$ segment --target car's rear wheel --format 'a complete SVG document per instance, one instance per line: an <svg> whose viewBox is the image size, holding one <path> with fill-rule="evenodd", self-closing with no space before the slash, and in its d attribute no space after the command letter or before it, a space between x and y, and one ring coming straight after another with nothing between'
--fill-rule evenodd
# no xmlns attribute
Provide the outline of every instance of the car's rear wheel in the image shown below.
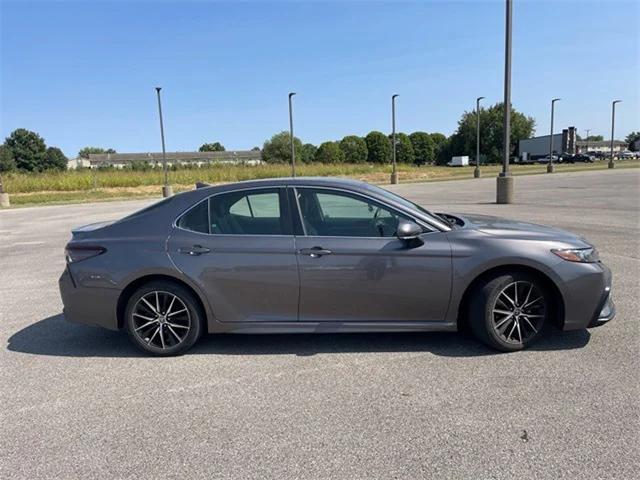
<svg viewBox="0 0 640 480"><path fill-rule="evenodd" d="M169 356L182 354L194 345L201 335L203 330L203 315L197 301L192 293L184 287L167 281L158 281L146 284L139 288L129 299L125 313L125 327L130 338L137 347L150 354L161 356Z"/></svg>
<svg viewBox="0 0 640 480"><path fill-rule="evenodd" d="M514 273L497 276L482 285L472 295L469 312L469 319L472 332L482 342L498 350L508 352L524 349L536 341L539 337L546 321L550 314L550 306L549 295L543 283L534 276L522 273Z"/></svg>

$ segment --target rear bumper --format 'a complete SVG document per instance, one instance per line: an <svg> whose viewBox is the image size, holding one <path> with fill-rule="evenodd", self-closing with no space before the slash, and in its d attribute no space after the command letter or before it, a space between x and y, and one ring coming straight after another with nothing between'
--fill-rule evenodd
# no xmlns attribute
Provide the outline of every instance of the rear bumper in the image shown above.
<svg viewBox="0 0 640 480"><path fill-rule="evenodd" d="M98 326L113 330L118 330L116 311L120 290L112 288L90 287L85 287L81 286L75 282L68 268L66 267L59 280L59 288L64 308L63 312L66 319L72 322Z"/></svg>

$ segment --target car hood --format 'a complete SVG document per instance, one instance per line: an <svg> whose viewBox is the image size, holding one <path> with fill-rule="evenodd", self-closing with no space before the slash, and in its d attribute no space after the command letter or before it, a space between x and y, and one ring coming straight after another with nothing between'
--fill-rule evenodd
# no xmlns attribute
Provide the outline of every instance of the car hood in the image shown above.
<svg viewBox="0 0 640 480"><path fill-rule="evenodd" d="M572 244L578 247L586 247L591 246L587 240L576 234L554 227L542 225L526 222L485 215L456 215L464 221L463 228L472 229L491 235L503 238L531 240L539 240L554 241Z"/></svg>

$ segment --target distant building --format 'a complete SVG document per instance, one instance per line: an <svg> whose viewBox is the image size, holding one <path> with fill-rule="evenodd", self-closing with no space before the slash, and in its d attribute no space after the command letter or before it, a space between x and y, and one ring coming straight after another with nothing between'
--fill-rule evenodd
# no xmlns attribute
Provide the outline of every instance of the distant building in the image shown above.
<svg viewBox="0 0 640 480"><path fill-rule="evenodd" d="M197 152L166 152L167 165L196 165L200 166L217 163L222 164L239 164L256 165L262 163L261 151L250 151ZM86 167L97 168L104 166L119 168L136 163L145 163L154 166L162 166L163 157L161 153L125 153L103 154L90 154L88 159L79 158L69 161L68 168Z"/></svg>
<svg viewBox="0 0 640 480"><path fill-rule="evenodd" d="M527 158L534 159L539 157L543 157L549 154L550 146L550 135L546 135L525 139L520 139L518 147L518 151L520 158ZM559 155L565 153L576 153L577 146L576 131L576 127L571 127L563 129L562 133L554 134L552 141L552 153Z"/></svg>
<svg viewBox="0 0 640 480"><path fill-rule="evenodd" d="M595 141L591 141L581 140L577 142L577 148L579 153L590 152L601 152L605 153L610 152L611 146L611 140ZM618 140L614 140L613 145L614 152L618 152L626 150L627 146L625 142Z"/></svg>

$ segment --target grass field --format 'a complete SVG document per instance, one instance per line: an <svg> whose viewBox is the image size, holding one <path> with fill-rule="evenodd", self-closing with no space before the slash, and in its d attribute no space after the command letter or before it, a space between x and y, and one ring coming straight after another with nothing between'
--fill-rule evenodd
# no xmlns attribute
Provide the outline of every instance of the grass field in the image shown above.
<svg viewBox="0 0 640 480"><path fill-rule="evenodd" d="M87 170L32 174L17 173L3 175L4 185L13 206L59 203L70 203L159 196L163 179L162 169L148 171L98 170ZM254 179L290 176L289 165L236 166L225 165L169 171L169 180L176 192L192 189L195 182L223 183ZM354 178L378 184L388 183L391 170L391 165L347 164L301 164L296 167L298 176L333 176ZM473 167L452 167L398 165L400 182L421 182L473 177ZM607 164L604 160L591 164L556 165L556 172L607 169ZM546 165L511 165L513 175L541 174L546 172ZM496 165L482 166L482 176L496 176L502 167ZM639 168L640 164L638 160L617 161L616 168Z"/></svg>

